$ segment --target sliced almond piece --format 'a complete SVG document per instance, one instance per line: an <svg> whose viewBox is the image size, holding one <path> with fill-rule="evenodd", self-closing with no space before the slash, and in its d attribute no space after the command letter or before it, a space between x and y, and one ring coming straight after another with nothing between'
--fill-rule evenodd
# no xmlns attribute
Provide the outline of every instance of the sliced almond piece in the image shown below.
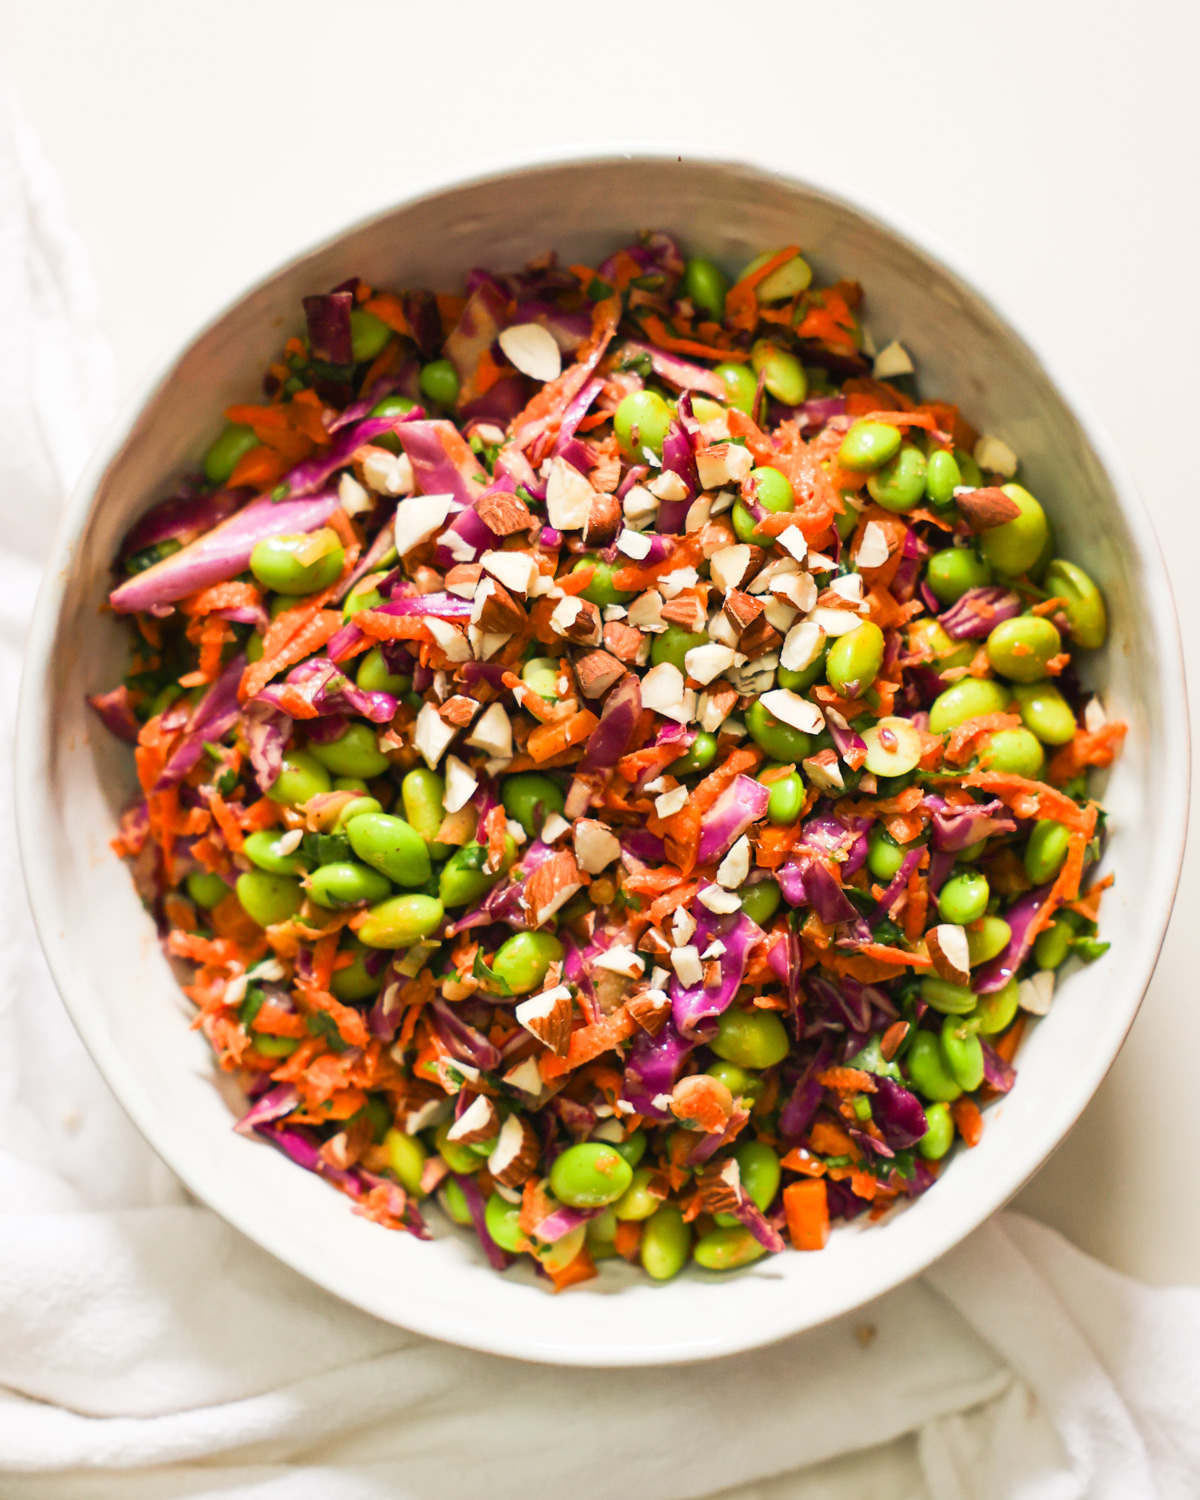
<svg viewBox="0 0 1200 1500"><path fill-rule="evenodd" d="M486 1095L481 1095L475 1097L463 1112L455 1120L447 1132L447 1139L457 1144L470 1145L481 1143L496 1138L500 1127L499 1114L493 1101Z"/></svg>
<svg viewBox="0 0 1200 1500"><path fill-rule="evenodd" d="M483 495L475 503L475 511L494 534L503 537L529 529L535 524L533 517L525 503L516 495L501 490Z"/></svg>
<svg viewBox="0 0 1200 1500"><path fill-rule="evenodd" d="M539 928L578 891L583 888L585 881L572 853L563 850L546 860L526 879L524 895L533 927Z"/></svg>
<svg viewBox="0 0 1200 1500"><path fill-rule="evenodd" d="M966 985L970 980L970 963L967 936L962 926L945 922L932 928L925 935L926 945L936 974L941 978L957 984Z"/></svg>
<svg viewBox="0 0 1200 1500"><path fill-rule="evenodd" d="M576 859L581 869L591 875L598 875L621 854L620 840L605 824L595 819L581 819L574 826L573 842Z"/></svg>
<svg viewBox="0 0 1200 1500"><path fill-rule="evenodd" d="M513 1113L505 1120L494 1148L488 1158L488 1171L495 1181L511 1188L521 1187L533 1174L540 1160L540 1145L534 1128L525 1117Z"/></svg>
<svg viewBox="0 0 1200 1500"><path fill-rule="evenodd" d="M626 1002L627 1011L638 1026L652 1036L657 1036L662 1030L671 1014L671 1002L668 995L662 990L651 988L636 994Z"/></svg>
<svg viewBox="0 0 1200 1500"><path fill-rule="evenodd" d="M558 1056L565 1057L568 1051L572 1026L573 1003L570 991L566 986L558 986L517 1004L514 1012L517 1022Z"/></svg>
<svg viewBox="0 0 1200 1500"><path fill-rule="evenodd" d="M561 373L561 351L552 334L538 323L526 323L508 327L499 334L498 341L505 356L521 373L541 382L555 381Z"/></svg>
<svg viewBox="0 0 1200 1500"><path fill-rule="evenodd" d="M604 650L592 650L581 657L576 664L576 673L582 695L586 699L593 700L602 696L625 672L625 665Z"/></svg>

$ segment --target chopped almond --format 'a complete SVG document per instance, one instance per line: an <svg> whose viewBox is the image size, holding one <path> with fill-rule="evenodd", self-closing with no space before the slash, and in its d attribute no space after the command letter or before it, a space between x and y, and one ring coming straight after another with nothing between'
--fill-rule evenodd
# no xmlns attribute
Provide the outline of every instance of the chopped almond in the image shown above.
<svg viewBox="0 0 1200 1500"><path fill-rule="evenodd" d="M524 896L532 924L536 928L540 927L578 891L583 888L585 881L573 855L563 850L546 859L525 881Z"/></svg>
<svg viewBox="0 0 1200 1500"><path fill-rule="evenodd" d="M565 1057L569 1049L573 1012L573 1003L570 991L565 986L559 985L518 1004L514 1012L517 1022L558 1056Z"/></svg>
<svg viewBox="0 0 1200 1500"><path fill-rule="evenodd" d="M625 667L619 660L602 650L593 650L581 657L576 664L576 672L583 697L590 700L601 697L625 672Z"/></svg>
<svg viewBox="0 0 1200 1500"><path fill-rule="evenodd" d="M973 532L978 533L1004 524L1020 515L1020 506L998 487L982 487L955 495L955 504Z"/></svg>
<svg viewBox="0 0 1200 1500"><path fill-rule="evenodd" d="M607 547L615 540L623 525L622 504L613 493L595 493L591 499L583 532L583 540L590 547Z"/></svg>
<svg viewBox="0 0 1200 1500"><path fill-rule="evenodd" d="M603 630L604 645L617 659L628 665L636 664L646 639L643 633L623 621L615 620L605 624Z"/></svg>
<svg viewBox="0 0 1200 1500"><path fill-rule="evenodd" d="M629 999L626 1003L628 1011L639 1027L655 1038L662 1030L671 1014L672 1007L669 996L661 990L647 989ZM664 951L668 947L663 941Z"/></svg>
<svg viewBox="0 0 1200 1500"><path fill-rule="evenodd" d="M481 706L479 702L463 695L455 695L440 706L438 712L445 723L460 728L468 726Z"/></svg>

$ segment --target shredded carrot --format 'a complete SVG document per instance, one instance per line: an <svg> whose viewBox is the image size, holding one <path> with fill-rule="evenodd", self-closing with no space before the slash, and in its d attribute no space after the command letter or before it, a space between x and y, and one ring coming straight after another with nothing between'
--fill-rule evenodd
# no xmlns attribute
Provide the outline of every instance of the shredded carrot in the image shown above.
<svg viewBox="0 0 1200 1500"><path fill-rule="evenodd" d="M597 716L588 710L582 710L567 718L540 725L530 733L526 748L533 759L540 763L586 740L599 723Z"/></svg>
<svg viewBox="0 0 1200 1500"><path fill-rule="evenodd" d="M823 1179L816 1179L790 1183L783 1189L783 1200L789 1237L794 1248L798 1250L821 1250L827 1244L830 1231L830 1220L826 1185Z"/></svg>
<svg viewBox="0 0 1200 1500"><path fill-rule="evenodd" d="M982 1115L976 1103L968 1097L962 1096L951 1104L951 1114L958 1132L968 1147L977 1145L982 1136L983 1128Z"/></svg>

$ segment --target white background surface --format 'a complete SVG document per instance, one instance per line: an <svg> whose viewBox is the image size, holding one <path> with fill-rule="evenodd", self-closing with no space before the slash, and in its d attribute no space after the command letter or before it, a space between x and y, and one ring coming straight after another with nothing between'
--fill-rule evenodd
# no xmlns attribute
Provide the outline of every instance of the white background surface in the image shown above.
<svg viewBox="0 0 1200 1500"><path fill-rule="evenodd" d="M1149 503L1172 574L1185 642L1200 654L1200 518L1196 476L1200 307L1196 271L1199 104L1193 73L1200 42L1200 9L1157 0L1131 10L1108 3L822 3L563 6L407 4L394 0L212 0L184 7L141 0L0 0L0 58L59 173L96 268L125 392L167 348L274 262L401 193L409 182L520 149L608 137L660 137L766 155L900 209L959 249L1073 374L1120 443ZM1196 913L1200 903L1200 846L1193 845L1158 973L1122 1056L1073 1134L1017 1202L1097 1256L1152 1283L1200 1282L1200 1203L1189 1164L1197 1072Z"/></svg>

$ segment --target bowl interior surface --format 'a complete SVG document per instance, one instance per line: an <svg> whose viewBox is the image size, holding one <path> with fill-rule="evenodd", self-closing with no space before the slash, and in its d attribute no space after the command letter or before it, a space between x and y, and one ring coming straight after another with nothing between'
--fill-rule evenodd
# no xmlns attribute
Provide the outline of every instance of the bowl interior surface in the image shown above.
<svg viewBox="0 0 1200 1500"><path fill-rule="evenodd" d="M289 264L221 314L125 412L77 489L37 609L22 692L18 768L21 841L35 914L59 986L88 1047L133 1120L193 1192L258 1243L328 1290L395 1324L494 1353L572 1364L664 1363L749 1349L849 1310L921 1270L1006 1201L1065 1134L1114 1058L1150 977L1173 897L1186 818L1187 736L1181 662L1168 586L1148 519L1102 435L994 304L908 234L820 189L743 163L598 152L590 158L527 165L420 195ZM608 1262L598 1280L555 1298L521 1271L497 1277L467 1234L442 1228L434 1244L383 1231L354 1215L346 1199L269 1148L232 1133L230 1089L218 1076L126 871L108 847L120 812L135 790L131 755L94 720L83 696L119 682L126 658L126 627L99 610L109 586L109 563L128 525L201 457L232 401L258 399L261 372L299 322L300 298L358 274L374 285L455 290L473 265L510 269L552 246L563 260L595 264L639 227L662 227L734 271L761 248L800 243L823 279L854 277L865 286L867 320L879 346L898 337L915 357L924 394L956 401L976 427L1002 436L1021 457L1023 482L1047 504L1063 550L1102 583L1110 607L1110 642L1085 664L1111 715L1129 720L1129 737L1104 793L1112 827L1104 864L1120 878L1104 902L1103 931L1112 951L1068 980L1021 1050L1016 1090L989 1109L981 1145L958 1153L933 1191L881 1224L840 1228L821 1255L781 1254L727 1278L695 1271L660 1287Z"/></svg>

